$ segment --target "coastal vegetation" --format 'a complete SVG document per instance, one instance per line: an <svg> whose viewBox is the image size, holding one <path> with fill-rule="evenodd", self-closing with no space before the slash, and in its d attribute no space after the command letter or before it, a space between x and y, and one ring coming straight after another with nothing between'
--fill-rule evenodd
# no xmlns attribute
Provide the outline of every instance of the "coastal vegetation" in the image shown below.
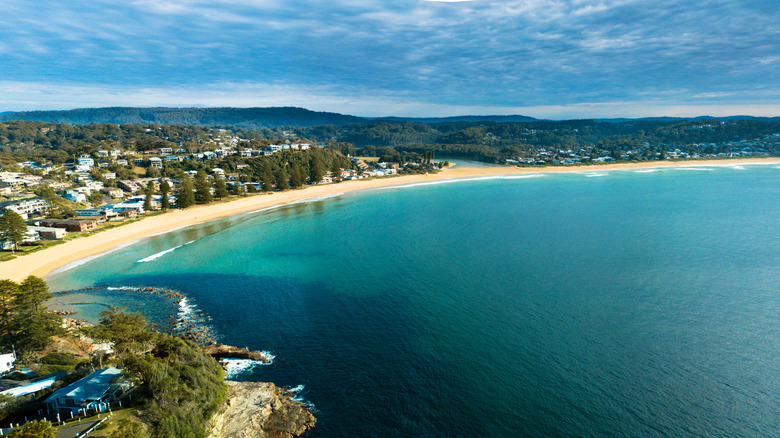
<svg viewBox="0 0 780 438"><path fill-rule="evenodd" d="M36 351L42 350L52 342L50 337L62 333L60 317L46 312L46 307L42 304L52 296L48 291L48 286L40 277L29 276L20 283L5 279L0 280L0 347L4 352L15 350L20 357L27 357Z"/></svg>
<svg viewBox="0 0 780 438"><path fill-rule="evenodd" d="M29 277L19 284L8 280L0 280L0 337L2 349L7 350L14 346L19 357L19 362L39 369L39 374L64 370L71 372L114 365L122 368L124 377L133 386L132 398L124 401L130 403L135 415L123 418L111 436L120 437L204 437L210 419L223 404L227 387L223 382L224 371L214 358L202 350L193 342L156 331L141 315L112 308L102 313L100 324L67 334L61 327L62 318L55 314L47 313L43 304L50 296L47 284L41 278ZM75 344L83 343L79 339L110 343L113 353L107 354L101 350L88 356L65 353L46 353L53 336L70 336ZM51 391L44 391L31 399L19 400L5 396L1 420L20 413L34 411ZM26 437L46 437L52 426L46 421L32 421L16 429L13 436Z"/></svg>

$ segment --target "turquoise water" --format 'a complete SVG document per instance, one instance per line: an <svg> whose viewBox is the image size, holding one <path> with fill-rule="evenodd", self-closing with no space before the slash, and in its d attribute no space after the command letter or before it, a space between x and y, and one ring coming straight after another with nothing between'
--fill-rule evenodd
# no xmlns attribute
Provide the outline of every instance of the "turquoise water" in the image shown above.
<svg viewBox="0 0 780 438"><path fill-rule="evenodd" d="M215 222L151 238L48 278L55 290L92 286L152 286L179 290L210 317L223 342L274 352L274 365L250 369L238 379L271 381L300 389L299 396L314 405L319 422L311 437L362 436L780 436L780 238L780 169L774 166L738 166L546 175L464 181L381 190L292 205Z"/></svg>

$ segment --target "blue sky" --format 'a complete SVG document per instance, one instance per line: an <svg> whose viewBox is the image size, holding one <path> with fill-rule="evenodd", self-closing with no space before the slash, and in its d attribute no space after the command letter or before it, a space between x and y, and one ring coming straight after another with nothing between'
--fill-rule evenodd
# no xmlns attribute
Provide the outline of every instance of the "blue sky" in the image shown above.
<svg viewBox="0 0 780 438"><path fill-rule="evenodd" d="M366 116L440 116L470 114L521 114L544 118L736 115L780 116L780 2L772 0L712 0L705 2L658 0L475 0L471 1L379 0L225 0L28 1L8 0L0 16L0 111L108 106L294 106Z"/></svg>

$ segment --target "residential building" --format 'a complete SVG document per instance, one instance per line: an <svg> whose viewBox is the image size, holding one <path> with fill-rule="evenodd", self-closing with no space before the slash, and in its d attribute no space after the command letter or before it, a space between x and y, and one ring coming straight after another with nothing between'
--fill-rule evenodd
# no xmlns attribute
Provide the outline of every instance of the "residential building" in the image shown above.
<svg viewBox="0 0 780 438"><path fill-rule="evenodd" d="M45 214L49 207L49 204L41 198L37 197L23 199L0 202L0 210L12 210L19 214L26 219L31 216Z"/></svg>
<svg viewBox="0 0 780 438"><path fill-rule="evenodd" d="M115 367L111 367L96 371L88 376L54 392L45 401L49 413L57 413L64 414L77 413L102 412L108 409L110 403L118 393L128 388L128 384L121 379L121 370Z"/></svg>
<svg viewBox="0 0 780 438"><path fill-rule="evenodd" d="M0 355L0 373L5 373L13 369L13 365L16 359L15 351L14 353L9 353Z"/></svg>
<svg viewBox="0 0 780 438"><path fill-rule="evenodd" d="M78 232L91 230L97 228L97 221L93 219L49 219L51 218L40 221L40 225L46 227L62 228L70 232Z"/></svg>
<svg viewBox="0 0 780 438"><path fill-rule="evenodd" d="M46 227L36 226L28 226L28 231L35 232L37 233L40 239L47 240L58 240L63 238L67 236L67 231L63 228Z"/></svg>

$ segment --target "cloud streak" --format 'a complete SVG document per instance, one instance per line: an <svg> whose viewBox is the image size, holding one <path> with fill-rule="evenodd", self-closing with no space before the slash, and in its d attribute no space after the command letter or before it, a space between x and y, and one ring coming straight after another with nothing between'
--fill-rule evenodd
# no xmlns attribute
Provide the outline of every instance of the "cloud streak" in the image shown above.
<svg viewBox="0 0 780 438"><path fill-rule="evenodd" d="M376 107L360 106L373 114L388 112L374 96L390 97L413 108L588 108L595 103L638 102L655 112L649 101L664 101L671 107L712 104L730 106L758 105L761 109L776 104L780 81L779 7L756 1L713 0L705 6L668 0L515 0L501 1L481 0L456 2L405 0L397 2L347 0L287 2L272 0L217 1L175 0L165 2L137 1L123 5L99 0L86 6L73 2L14 2L0 19L3 30L0 46L0 82L36 84L61 83L87 87L123 90L171 90L170 95L189 95L181 90L213 89L216 84L242 84L301 93L286 99L308 107L305 90L316 90L321 102L333 101L329 110L349 112L348 101L376 101ZM45 100L27 104L48 107ZM4 109L15 109L6 97Z"/></svg>

